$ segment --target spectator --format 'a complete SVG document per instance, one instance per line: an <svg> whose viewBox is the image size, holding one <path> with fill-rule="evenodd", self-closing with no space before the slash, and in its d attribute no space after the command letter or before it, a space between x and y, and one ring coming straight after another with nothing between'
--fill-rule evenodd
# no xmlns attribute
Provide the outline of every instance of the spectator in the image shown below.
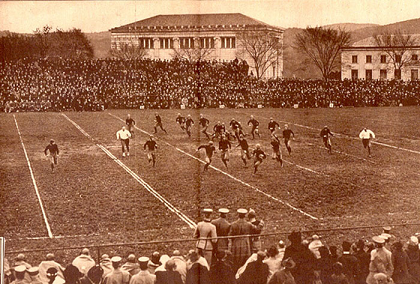
<svg viewBox="0 0 420 284"><path fill-rule="evenodd" d="M87 275L87 273L91 267L95 266L95 262L90 255L89 249L85 248L81 251L81 254L74 259L72 263L73 265L77 267L79 271L85 275Z"/></svg>
<svg viewBox="0 0 420 284"><path fill-rule="evenodd" d="M384 273L387 277L391 277L393 273L393 266L391 258L391 254L383 248L385 241L381 236L376 236L372 238L375 243L377 247L376 249L372 250L371 255L371 261L369 267L369 274L366 280L366 284L375 284L374 275L378 273Z"/></svg>
<svg viewBox="0 0 420 284"><path fill-rule="evenodd" d="M104 271L103 269L100 265L96 265L89 269L89 270L86 276L85 276L80 280L80 284L100 284L103 278Z"/></svg>
<svg viewBox="0 0 420 284"><path fill-rule="evenodd" d="M257 260L249 263L246 268L242 275L240 276L238 280L238 284L266 284L269 274L269 268L267 264L262 262L266 256L265 252L259 251L257 254Z"/></svg>
<svg viewBox="0 0 420 284"><path fill-rule="evenodd" d="M191 253L190 257L190 261L191 265L187 272L186 279L186 284L210 284L210 281L209 272L208 268L200 263L199 261L200 255L195 251Z"/></svg>
<svg viewBox="0 0 420 284"><path fill-rule="evenodd" d="M265 263L268 265L269 271L268 282L272 276L276 271L280 269L282 258L281 260L278 256L279 252L276 246L272 246L268 249L267 254L268 258L263 261Z"/></svg>
<svg viewBox="0 0 420 284"><path fill-rule="evenodd" d="M111 259L110 259L108 254L103 254L101 257L100 261L100 265L103 270L104 271L103 276L104 277L108 274L113 271L113 269Z"/></svg>
<svg viewBox="0 0 420 284"><path fill-rule="evenodd" d="M209 266L211 266L212 257L214 244L216 244L217 240L216 226L211 223L211 219L210 217L213 211L212 209L203 209L204 220L198 223L194 233L194 237L198 240L196 244L196 247L201 255L205 258Z"/></svg>
<svg viewBox="0 0 420 284"><path fill-rule="evenodd" d="M310 242L308 246L309 250L313 253L316 258L319 259L321 257L319 252L319 248L323 246L323 245L318 235L313 235L312 237L312 241Z"/></svg>
<svg viewBox="0 0 420 284"><path fill-rule="evenodd" d="M139 261L140 272L132 277L130 281L130 284L155 284L156 278L156 276L150 273L148 267L149 261L150 261L148 257L141 257L137 260Z"/></svg>
<svg viewBox="0 0 420 284"><path fill-rule="evenodd" d="M224 250L219 250L216 254L215 258L216 260L212 265L210 269L209 276L210 280L212 284L234 284L236 283L235 274L231 266L225 261L226 253Z"/></svg>
<svg viewBox="0 0 420 284"><path fill-rule="evenodd" d="M149 267L149 271L151 274L155 274L155 272L156 268L163 264L160 261L160 253L156 251L153 253L148 265Z"/></svg>
<svg viewBox="0 0 420 284"><path fill-rule="evenodd" d="M343 240L342 247L343 253L341 254L343 255L338 258L338 262L342 264L344 273L346 277L350 284L354 284L359 275L359 264L358 260L355 256L350 254L351 244L350 242L344 241Z"/></svg>
<svg viewBox="0 0 420 284"><path fill-rule="evenodd" d="M349 282L346 276L343 272L343 265L339 262L337 262L333 264L333 272L331 276L331 284L349 284Z"/></svg>
<svg viewBox="0 0 420 284"><path fill-rule="evenodd" d="M174 260L168 259L165 263L165 270L161 271L162 270L156 270L156 284L183 284L182 279L180 274L174 269L176 269L176 265Z"/></svg>
<svg viewBox="0 0 420 284"><path fill-rule="evenodd" d="M220 213L220 217L216 219L211 221L212 224L215 225L216 229L216 233L218 237L227 237L228 236L231 224L226 220L227 215L229 212L229 210L225 208L221 208L217 211ZM215 245L215 253L220 250L224 250L224 251L228 250L229 239L225 238L221 238L223 239L218 238L217 242Z"/></svg>
<svg viewBox="0 0 420 284"><path fill-rule="evenodd" d="M178 271L181 276L182 281L184 284L186 280L187 266L186 262L184 258L181 254L179 250L175 250L171 258L175 263L175 271Z"/></svg>
<svg viewBox="0 0 420 284"><path fill-rule="evenodd" d="M252 233L252 234L256 235L257 234L261 234L264 224L265 223L261 220L257 220L256 217L256 211L250 208L249 212L248 213L248 221L255 226L255 228ZM251 237L250 240L251 251L256 251L261 250L261 241L259 236L255 237ZM239 139L239 134L238 137Z"/></svg>
<svg viewBox="0 0 420 284"><path fill-rule="evenodd" d="M43 283L40 278L39 275L39 268L37 267L32 267L28 269L27 272L29 275L31 279L31 284L41 284Z"/></svg>
<svg viewBox="0 0 420 284"><path fill-rule="evenodd" d="M13 268L14 269L19 266L24 266L26 270L32 267L29 263L26 262L26 257L25 255L21 253L20 255L19 253L15 259L15 262ZM25 282L31 282L31 279L28 273L25 272L24 275Z"/></svg>
<svg viewBox="0 0 420 284"><path fill-rule="evenodd" d="M407 254L403 249L403 247L402 243L398 241L392 245L394 249L392 253L392 262L394 269L392 276L394 283L399 284L409 284L414 283L413 279L409 272L408 268L410 264L410 262L409 258Z"/></svg>
<svg viewBox="0 0 420 284"><path fill-rule="evenodd" d="M365 242L362 240L360 238L356 244L356 248L354 256L358 259L359 265L359 273L357 278L356 281L357 284L364 284L366 283L366 279L369 273L370 254L365 251Z"/></svg>
<svg viewBox="0 0 420 284"><path fill-rule="evenodd" d="M128 272L121 270L121 263L122 259L118 256L115 256L111 258L112 265L113 267L113 271L104 277L103 282L103 284L128 284L130 280L131 276Z"/></svg>
<svg viewBox="0 0 420 284"><path fill-rule="evenodd" d="M121 270L129 272L131 276L135 275L136 274L140 271L139 265L140 264L136 263L136 259L134 254L130 254L127 258L127 262L122 265Z"/></svg>
<svg viewBox="0 0 420 284"><path fill-rule="evenodd" d="M81 278L85 276L83 273L81 273L77 267L71 264L67 266L63 273L65 281L65 284L74 284L79 283ZM48 276L48 269L47 271L47 278Z"/></svg>
<svg viewBox="0 0 420 284"><path fill-rule="evenodd" d="M296 265L292 258L289 258L282 261L282 267L284 268L281 268L275 272L268 283L269 284L296 284L295 280L291 272L291 268L292 270Z"/></svg>
<svg viewBox="0 0 420 284"><path fill-rule="evenodd" d="M414 283L420 283L420 251L418 245L418 239L416 236L412 236L409 241L407 247L406 251L409 259L409 272L412 277L413 277Z"/></svg>
<svg viewBox="0 0 420 284"><path fill-rule="evenodd" d="M55 257L53 253L48 253L46 256L46 260L41 262L39 265L39 274L40 280L44 283L48 282L48 279L46 275L46 270L47 272L48 268L53 267L57 269L57 277L62 279L64 281L64 277L63 273L64 269L59 263L55 261Z"/></svg>
<svg viewBox="0 0 420 284"><path fill-rule="evenodd" d="M15 284L27 284L31 282L29 280L28 282L25 278L27 268L23 265L19 265L14 268L15 274L15 280L12 282L10 283Z"/></svg>

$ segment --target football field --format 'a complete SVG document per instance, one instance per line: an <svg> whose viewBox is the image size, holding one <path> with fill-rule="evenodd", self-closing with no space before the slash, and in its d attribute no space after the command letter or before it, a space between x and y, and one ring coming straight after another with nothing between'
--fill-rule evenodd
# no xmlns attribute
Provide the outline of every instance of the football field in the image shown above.
<svg viewBox="0 0 420 284"><path fill-rule="evenodd" d="M7 237L9 247L16 250L50 246L79 245L191 238L195 224L200 221L200 210L209 207L215 210L223 206L230 209L229 221L235 221L237 208L253 208L265 224L264 233L302 229L319 230L338 227L394 224L418 221L420 198L420 108L416 107L387 108L301 109L242 109L158 110L168 135L159 130L156 135L158 146L156 168L148 163L143 145L153 131L155 110L109 110L102 112L26 113L0 114L1 132L1 214L0 235ZM203 173L204 152L195 153L198 146L207 142L198 125L200 112L210 120L209 132L217 121L228 123L233 118L241 122L247 133L251 129L246 125L251 114L260 122L261 139L247 138L252 150L258 142L268 156L259 168L259 174L253 175L252 160L244 167L236 141L233 141L228 170L221 162L220 153L216 153L209 171ZM295 134L290 157L282 143L281 147L285 164L282 169L271 157L271 146L267 126L270 116L279 122L282 130L286 122ZM136 122L135 137L130 142L130 157L122 157L116 133L124 124L128 112ZM57 170L52 174L43 151L51 138L59 145L60 153ZM366 126L377 136L372 149L372 158L368 157L357 134ZM195 122L191 139L175 122L178 111L185 116L190 113ZM318 134L325 124L333 133L333 154L328 154ZM350 237L358 239L360 232L355 231Z"/></svg>

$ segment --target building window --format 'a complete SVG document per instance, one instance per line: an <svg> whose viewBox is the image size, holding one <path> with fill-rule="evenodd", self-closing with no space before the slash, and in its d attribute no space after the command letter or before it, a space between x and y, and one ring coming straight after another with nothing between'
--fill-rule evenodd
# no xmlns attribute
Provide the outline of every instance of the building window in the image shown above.
<svg viewBox="0 0 420 284"><path fill-rule="evenodd" d="M372 80L372 70L370 69L371 70L366 70L365 79L368 80Z"/></svg>
<svg viewBox="0 0 420 284"><path fill-rule="evenodd" d="M214 38L200 38L200 48L214 49Z"/></svg>
<svg viewBox="0 0 420 284"><path fill-rule="evenodd" d="M352 58L352 63L357 63L357 55L353 55Z"/></svg>
<svg viewBox="0 0 420 284"><path fill-rule="evenodd" d="M412 54L412 59L413 61L417 61L418 59L418 55L416 54Z"/></svg>
<svg viewBox="0 0 420 284"><path fill-rule="evenodd" d="M160 38L160 48L163 49L172 49L173 47L173 39L171 38Z"/></svg>
<svg viewBox="0 0 420 284"><path fill-rule="evenodd" d="M386 55L381 55L381 59L380 62L383 63L388 63L386 62L387 60Z"/></svg>
<svg viewBox="0 0 420 284"><path fill-rule="evenodd" d="M381 69L380 72L380 79L382 80L386 80L387 78L387 70L385 69Z"/></svg>
<svg viewBox="0 0 420 284"><path fill-rule="evenodd" d="M194 38L190 37L186 38L180 38L180 48L183 49L190 49L194 48Z"/></svg>
<svg viewBox="0 0 420 284"><path fill-rule="evenodd" d="M372 56L370 55L366 55L366 63L372 63Z"/></svg>
<svg viewBox="0 0 420 284"><path fill-rule="evenodd" d="M352 80L357 80L358 78L358 70L351 70L351 76Z"/></svg>
<svg viewBox="0 0 420 284"><path fill-rule="evenodd" d="M401 55L396 55L395 57L396 63L401 63L402 57Z"/></svg>
<svg viewBox="0 0 420 284"><path fill-rule="evenodd" d="M228 49L232 49L236 48L236 46L235 37L221 37L221 48Z"/></svg>
<svg viewBox="0 0 420 284"><path fill-rule="evenodd" d="M140 48L147 49L153 49L153 39L151 38L139 38L139 44Z"/></svg>
<svg viewBox="0 0 420 284"><path fill-rule="evenodd" d="M411 72L411 80L413 80L411 81L418 80L418 69L412 69Z"/></svg>

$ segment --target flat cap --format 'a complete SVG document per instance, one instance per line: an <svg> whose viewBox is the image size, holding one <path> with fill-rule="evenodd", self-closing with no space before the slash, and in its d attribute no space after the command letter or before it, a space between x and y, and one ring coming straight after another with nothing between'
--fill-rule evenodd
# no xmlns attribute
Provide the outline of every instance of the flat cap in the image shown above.
<svg viewBox="0 0 420 284"><path fill-rule="evenodd" d="M375 236L371 239L376 243L382 244L385 243L385 239L383 237L379 236Z"/></svg>
<svg viewBox="0 0 420 284"><path fill-rule="evenodd" d="M15 272L21 273L26 271L26 267L24 265L20 265L14 268Z"/></svg>
<svg viewBox="0 0 420 284"><path fill-rule="evenodd" d="M220 213L224 213L225 214L229 213L229 209L225 208L221 208L217 211Z"/></svg>
<svg viewBox="0 0 420 284"><path fill-rule="evenodd" d="M118 256L115 256L111 258L111 262L118 263L116 262L121 262L122 260L122 258Z"/></svg>
<svg viewBox="0 0 420 284"><path fill-rule="evenodd" d="M144 256L139 258L138 257L138 261L142 263L148 263L150 259L148 257Z"/></svg>
<svg viewBox="0 0 420 284"><path fill-rule="evenodd" d="M242 214L247 214L248 210L247 212L247 209L241 208L237 210L237 213Z"/></svg>

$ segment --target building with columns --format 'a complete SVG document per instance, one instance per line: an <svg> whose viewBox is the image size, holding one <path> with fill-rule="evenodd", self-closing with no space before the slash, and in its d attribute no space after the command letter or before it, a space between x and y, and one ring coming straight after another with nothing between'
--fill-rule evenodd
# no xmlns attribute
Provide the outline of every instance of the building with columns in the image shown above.
<svg viewBox="0 0 420 284"><path fill-rule="evenodd" d="M208 60L229 61L236 58L246 60L252 72L253 66L252 59L245 50L239 37L246 31L253 31L266 32L278 43L275 57L271 56L269 60L269 66L262 77L269 78L283 77L283 37L284 29L272 26L239 13L230 13L228 14L196 14L174 15L159 15L132 23L111 29L111 50L121 50L125 46L132 46L144 52L144 57L155 59L171 59L178 56L189 59L195 59L200 58Z"/></svg>
<svg viewBox="0 0 420 284"><path fill-rule="evenodd" d="M370 37L354 43L352 46L343 48L341 55L341 78L354 80L358 79L373 80L386 80L401 79L405 81L410 80L418 80L420 67L420 35L411 35L415 40L416 44L409 47L397 47L385 49L378 46L374 38ZM395 68L395 66L400 67L402 68Z"/></svg>

